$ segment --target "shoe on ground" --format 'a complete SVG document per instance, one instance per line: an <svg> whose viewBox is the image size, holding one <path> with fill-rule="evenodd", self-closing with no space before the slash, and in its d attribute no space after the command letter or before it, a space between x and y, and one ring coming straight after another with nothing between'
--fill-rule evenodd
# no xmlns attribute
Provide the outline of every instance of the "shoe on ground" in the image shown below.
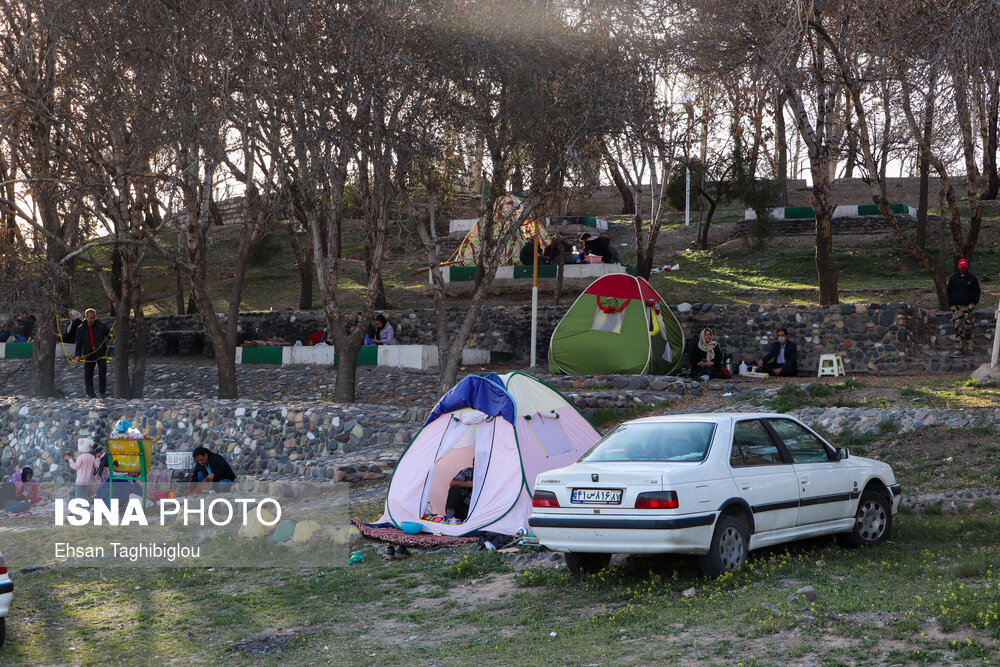
<svg viewBox="0 0 1000 667"><path fill-rule="evenodd" d="M394 546L390 545L387 548L383 556L387 560L392 560L395 556L396 551Z"/></svg>
<svg viewBox="0 0 1000 667"><path fill-rule="evenodd" d="M407 558L411 555L409 550L404 544L399 546L395 548L394 559L403 559Z"/></svg>

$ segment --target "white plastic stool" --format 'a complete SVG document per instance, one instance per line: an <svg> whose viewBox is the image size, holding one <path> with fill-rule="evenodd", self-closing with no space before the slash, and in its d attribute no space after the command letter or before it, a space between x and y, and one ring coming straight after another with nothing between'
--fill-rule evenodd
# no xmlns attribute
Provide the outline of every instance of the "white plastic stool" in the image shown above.
<svg viewBox="0 0 1000 667"><path fill-rule="evenodd" d="M842 358L840 354L822 354L819 359L819 363L817 377L826 376L833 376L846 375Z"/></svg>

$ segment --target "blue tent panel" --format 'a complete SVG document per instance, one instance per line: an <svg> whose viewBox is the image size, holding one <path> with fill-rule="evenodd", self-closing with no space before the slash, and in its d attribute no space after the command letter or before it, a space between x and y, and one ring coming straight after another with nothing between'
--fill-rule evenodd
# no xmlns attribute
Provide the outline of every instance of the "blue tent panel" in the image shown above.
<svg viewBox="0 0 1000 667"><path fill-rule="evenodd" d="M425 422L425 426L433 421L443 414L466 408L472 408L491 416L501 416L510 423L514 424L516 412L513 399L501 385L491 378L469 375L453 387L436 405Z"/></svg>

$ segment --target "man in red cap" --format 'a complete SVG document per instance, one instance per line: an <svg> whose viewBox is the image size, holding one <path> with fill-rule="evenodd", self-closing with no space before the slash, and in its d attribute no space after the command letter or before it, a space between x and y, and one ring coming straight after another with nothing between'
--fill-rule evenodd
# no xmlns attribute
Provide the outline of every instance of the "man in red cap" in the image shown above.
<svg viewBox="0 0 1000 667"><path fill-rule="evenodd" d="M971 345L973 330L973 315L980 296L980 286L975 275L969 272L969 264L966 258L960 258L957 262L958 271L950 276L947 287L947 299L953 315L954 334L956 345L956 350L951 356L955 358L960 358L965 356L966 349L971 349Z"/></svg>

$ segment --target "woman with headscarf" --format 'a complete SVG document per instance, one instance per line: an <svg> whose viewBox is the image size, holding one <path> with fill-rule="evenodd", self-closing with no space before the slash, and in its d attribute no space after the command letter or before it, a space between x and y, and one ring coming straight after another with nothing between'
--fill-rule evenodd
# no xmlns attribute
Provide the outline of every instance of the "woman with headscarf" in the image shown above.
<svg viewBox="0 0 1000 667"><path fill-rule="evenodd" d="M689 359L691 366L691 376L705 380L723 377L723 355L721 347L714 338L713 331L707 327L700 332L697 342L689 347Z"/></svg>
<svg viewBox="0 0 1000 667"><path fill-rule="evenodd" d="M83 317L79 310L69 310L69 314L72 319L67 334L60 334L60 341L65 344L75 344L77 330L82 325Z"/></svg>
<svg viewBox="0 0 1000 667"><path fill-rule="evenodd" d="M380 313L375 316L374 321L376 332L376 337L371 341L377 345L395 345L399 343L395 338L394 328L384 315Z"/></svg>
<svg viewBox="0 0 1000 667"><path fill-rule="evenodd" d="M32 468L25 466L19 471L11 475L9 481L14 484L16 500L23 501L33 504L40 502L46 498L38 492L38 482L33 479L33 472Z"/></svg>

